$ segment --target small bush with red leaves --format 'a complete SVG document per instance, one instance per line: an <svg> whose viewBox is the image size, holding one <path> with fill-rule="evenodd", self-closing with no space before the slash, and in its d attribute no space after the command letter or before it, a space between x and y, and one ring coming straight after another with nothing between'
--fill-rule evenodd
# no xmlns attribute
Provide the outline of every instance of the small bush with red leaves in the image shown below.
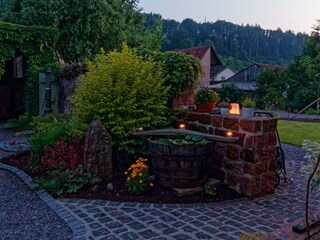
<svg viewBox="0 0 320 240"><path fill-rule="evenodd" d="M62 138L57 142L54 147L45 146L41 160L42 166L47 170L53 170L62 167L66 170L67 169L73 170L81 164L83 165L83 157L84 147L83 143L81 143L79 139L71 139L67 141Z"/></svg>

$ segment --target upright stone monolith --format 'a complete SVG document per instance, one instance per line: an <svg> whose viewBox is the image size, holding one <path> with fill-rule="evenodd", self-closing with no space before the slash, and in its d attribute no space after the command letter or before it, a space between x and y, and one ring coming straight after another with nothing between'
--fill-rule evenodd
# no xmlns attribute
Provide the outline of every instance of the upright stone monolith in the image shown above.
<svg viewBox="0 0 320 240"><path fill-rule="evenodd" d="M102 124L100 120L94 120L89 126L86 132L85 144L84 155L84 161L87 171L91 174L91 178L90 183L93 184L99 183L111 177L112 171L112 142L111 136Z"/></svg>

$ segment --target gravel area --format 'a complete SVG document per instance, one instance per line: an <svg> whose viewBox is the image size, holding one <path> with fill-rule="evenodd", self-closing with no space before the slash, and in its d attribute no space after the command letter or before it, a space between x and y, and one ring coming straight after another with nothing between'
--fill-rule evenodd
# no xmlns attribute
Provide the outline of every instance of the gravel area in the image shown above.
<svg viewBox="0 0 320 240"><path fill-rule="evenodd" d="M4 170L0 170L0 193L1 191L0 200L0 239L11 240L17 240L21 239L26 240L41 239L45 240L52 239L58 240L71 239L72 231L60 217L55 213L33 192L22 182L20 178L9 172Z"/></svg>

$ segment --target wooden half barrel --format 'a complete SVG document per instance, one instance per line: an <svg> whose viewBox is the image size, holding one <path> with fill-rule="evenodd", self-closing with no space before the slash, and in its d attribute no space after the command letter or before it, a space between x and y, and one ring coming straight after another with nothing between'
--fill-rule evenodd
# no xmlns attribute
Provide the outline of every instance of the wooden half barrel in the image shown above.
<svg viewBox="0 0 320 240"><path fill-rule="evenodd" d="M156 182L165 187L184 188L190 188L202 185L207 181L209 175L210 163L213 152L213 143L194 145L184 145L162 144L149 139L149 148L154 170Z"/></svg>

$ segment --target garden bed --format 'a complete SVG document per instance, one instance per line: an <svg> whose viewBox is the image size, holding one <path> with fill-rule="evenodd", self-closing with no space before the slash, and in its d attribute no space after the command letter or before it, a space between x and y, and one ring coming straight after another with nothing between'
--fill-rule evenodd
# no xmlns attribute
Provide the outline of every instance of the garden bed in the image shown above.
<svg viewBox="0 0 320 240"><path fill-rule="evenodd" d="M202 192L178 198L173 193L171 189L162 187L156 184L148 191L143 195L139 196L133 195L129 193L125 184L125 177L120 174L113 177L110 181L103 184L95 185L94 186L86 185L75 193L69 194L65 194L61 197L66 198L95 199L101 199L113 201L132 202L166 203L198 203L219 201L237 198L241 196L224 184L219 184L217 187L215 196L210 196ZM36 174L30 169L31 163L31 159L29 154L25 153L19 155L10 157L0 160L0 162L9 165L16 167L24 171L33 178ZM112 191L107 189L107 183L112 183L113 187Z"/></svg>

